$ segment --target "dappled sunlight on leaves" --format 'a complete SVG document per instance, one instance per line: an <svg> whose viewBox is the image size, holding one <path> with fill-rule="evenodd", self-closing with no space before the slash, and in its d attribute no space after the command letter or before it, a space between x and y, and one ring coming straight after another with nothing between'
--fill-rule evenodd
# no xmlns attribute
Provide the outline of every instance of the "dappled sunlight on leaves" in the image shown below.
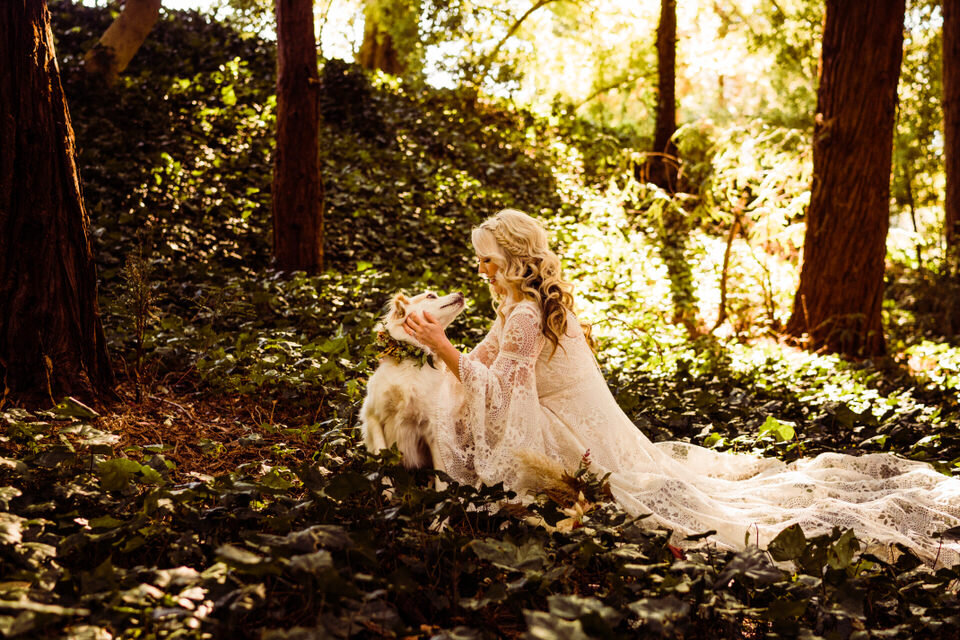
<svg viewBox="0 0 960 640"><path fill-rule="evenodd" d="M775 333L790 313L810 172L808 131L755 118L745 123L696 123L678 133L691 192L673 197L633 179L641 140L629 131L604 128L561 106L540 114L503 100L467 101L457 90L437 90L325 60L321 103L327 273L280 273L270 266L270 192L275 62L271 45L190 12L168 12L114 89L88 85L76 61L109 23L108 10L54 2L55 25L98 259L106 334L122 379L115 404L94 411L68 398L47 412L0 405L0 636L97 638L530 637L544 638L945 636L960 623L958 568L926 564L907 549L857 539L850 530L810 538L798 527L787 527L763 550L749 534L742 550L719 549L707 531L683 539L618 509L605 482L582 467L564 477L565 490L520 498L503 486L462 486L433 471L406 469L395 449L371 454L357 442L357 412L378 353L370 346L383 306L397 290L464 291L470 306L449 333L465 349L476 345L491 323L490 293L476 276L468 230L501 207L519 207L545 220L573 283L580 317L593 325L601 368L620 405L648 436L792 460L824 451L889 451L933 463L943 473L960 474L959 350L925 330L924 337L900 338L896 359L855 362L783 346ZM129 255L143 253L152 307L143 321L143 364L137 363L137 319L121 270ZM902 336L915 319L936 328L928 298L910 300L893 284L886 320ZM685 240L673 255L664 250L668 214L681 217ZM727 319L713 331L728 240ZM678 292L702 323L693 333L674 319ZM684 281L671 283L670 260L685 263Z"/></svg>

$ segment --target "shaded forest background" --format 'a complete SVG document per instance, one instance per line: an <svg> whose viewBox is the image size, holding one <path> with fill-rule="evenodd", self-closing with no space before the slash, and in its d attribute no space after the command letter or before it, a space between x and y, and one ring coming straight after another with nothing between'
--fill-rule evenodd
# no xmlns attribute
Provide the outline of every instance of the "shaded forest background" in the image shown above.
<svg viewBox="0 0 960 640"><path fill-rule="evenodd" d="M368 51L386 38L358 41L358 64L321 57L317 87L323 214L322 274L276 269L271 192L277 110L277 43L254 31L271 19L257 3L234 3L239 12L219 21L199 12L164 11L126 68L107 85L83 61L119 11L53 1L51 25L73 129L98 278L101 318L118 385L95 409L44 388L28 403L4 392L0 469L0 634L21 637L324 637L557 638L663 636L790 637L948 637L960 622L957 568L926 569L908 549L873 550L843 530L809 540L789 530L767 551L748 544L742 552L672 547L666 533L629 520L605 499L602 482L582 471L571 482L584 501L548 495L531 507L548 528L492 507L505 497L504 488L430 490L427 472L406 472L393 452L371 455L356 444L357 410L377 355L369 344L384 303L395 290L463 290L471 304L451 333L466 348L477 343L489 325L489 294L476 276L467 230L501 207L516 207L541 217L554 235L584 319L593 324L603 371L622 408L654 440L673 439L791 459L824 451L893 451L960 474L960 300L956 261L946 245L940 7L927 1L908 3L893 144L882 310L886 355L848 358L782 344L800 278L805 212L811 197L821 3L758 3L745 16L718 2L696 24L717 24L740 39L743 66L705 90L680 31L673 175L651 182L657 101L656 15L642 15L648 35L627 48L582 32L592 15L560 1L540 12L567 29L539 30L533 21L500 42L521 14L504 16L505 29L479 33L465 5L421 5L412 46L408 13L386 24L395 51ZM543 34L578 36L594 44L590 77L569 84L579 95L552 92L578 51L559 47L555 67L542 64L526 43ZM454 86L439 89L428 82L425 52L438 37L463 38L476 33L444 67ZM354 9L368 16L388 5L372 3Z"/></svg>

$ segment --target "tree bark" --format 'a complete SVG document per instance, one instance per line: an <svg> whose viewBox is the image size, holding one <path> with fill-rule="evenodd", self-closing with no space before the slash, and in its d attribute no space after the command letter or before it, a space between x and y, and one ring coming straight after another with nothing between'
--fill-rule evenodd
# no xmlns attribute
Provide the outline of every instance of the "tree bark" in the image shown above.
<svg viewBox="0 0 960 640"><path fill-rule="evenodd" d="M370 70L380 70L397 76L422 75L423 53L420 38L420 26L421 4L420 0L366 0L364 12L364 39L358 55L358 63L363 67Z"/></svg>
<svg viewBox="0 0 960 640"><path fill-rule="evenodd" d="M132 58L143 43L159 18L161 0L126 0L122 12L104 33L97 44L84 56L86 72L102 77L106 83L112 84L127 66Z"/></svg>
<svg viewBox="0 0 960 640"><path fill-rule="evenodd" d="M97 305L97 282L77 166L74 136L58 70L45 0L5 0L0 6L0 216L0 377L4 382L4 401L9 393L56 398L68 393L93 402L112 387L113 377Z"/></svg>
<svg viewBox="0 0 960 640"><path fill-rule="evenodd" d="M658 74L658 89L653 152L648 165L648 180L671 193L675 192L679 166L678 151L671 139L676 131L676 108L675 87L676 65L676 0L661 0L661 12L657 32Z"/></svg>
<svg viewBox="0 0 960 640"><path fill-rule="evenodd" d="M881 355L886 351L881 319L886 234L889 226L889 195L893 133L903 38L904 0L875 0L871 2L827 0L826 6L813 146L814 167L811 200L807 212L803 265L792 314L785 331L798 338L806 335L806 346L854 356Z"/></svg>
<svg viewBox="0 0 960 640"><path fill-rule="evenodd" d="M277 131L272 191L273 195L273 215L274 249L278 267L284 270L303 270L314 273L323 269L323 235L322 204L323 194L318 165L318 147L319 125L317 55L315 43L312 0L276 0L278 60L277 101Z"/></svg>
<svg viewBox="0 0 960 640"><path fill-rule="evenodd" d="M400 56L394 44L393 38L388 28L378 20L378 13L368 1L365 12L364 37L358 56L358 62L364 68L370 70L380 70L393 75L403 75L405 69Z"/></svg>
<svg viewBox="0 0 960 640"><path fill-rule="evenodd" d="M942 69L945 163L946 185L945 208L945 234L948 248L955 252L960 250L960 0L943 0L943 34Z"/></svg>

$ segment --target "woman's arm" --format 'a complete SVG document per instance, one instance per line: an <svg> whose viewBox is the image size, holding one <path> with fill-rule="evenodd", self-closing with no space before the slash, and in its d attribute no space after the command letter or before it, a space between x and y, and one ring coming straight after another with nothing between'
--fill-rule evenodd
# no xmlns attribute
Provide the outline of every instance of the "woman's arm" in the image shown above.
<svg viewBox="0 0 960 640"><path fill-rule="evenodd" d="M501 319L498 317L489 331L479 344L473 349L464 355L464 357L477 360L484 365L488 367L492 365L498 355L500 350L499 337L501 323Z"/></svg>
<svg viewBox="0 0 960 640"><path fill-rule="evenodd" d="M423 311L422 318L418 318L416 313L409 314L404 323L404 330L434 352L447 366L459 380L460 376L460 359L462 355L452 344L446 336L444 329L429 312Z"/></svg>
<svg viewBox="0 0 960 640"><path fill-rule="evenodd" d="M501 419L508 409L515 394L520 393L537 399L534 372L535 364L543 344L539 314L526 307L514 311L506 321L500 339L499 351L494 362L488 365L474 358L463 357L460 361L460 379L468 394L485 398L486 422L494 423Z"/></svg>
<svg viewBox="0 0 960 640"><path fill-rule="evenodd" d="M528 305L515 309L496 331L496 353L492 362L484 362L479 355L465 354L459 357L459 373L463 391L461 402L456 404L455 428L441 429L437 432L439 450L447 468L465 469L480 482L491 484L502 481L512 485L517 482L519 466L516 462L516 453L526 448L543 449L543 432L540 420L544 415L538 401L535 371L537 361L543 342L539 313Z"/></svg>

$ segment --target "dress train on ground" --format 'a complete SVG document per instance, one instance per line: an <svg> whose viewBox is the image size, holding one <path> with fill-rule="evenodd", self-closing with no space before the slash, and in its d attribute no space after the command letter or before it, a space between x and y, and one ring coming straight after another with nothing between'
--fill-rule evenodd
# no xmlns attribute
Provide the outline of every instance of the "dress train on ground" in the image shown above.
<svg viewBox="0 0 960 640"><path fill-rule="evenodd" d="M526 301L504 306L491 331L473 351L460 357L460 384L450 375L449 403L437 406L434 418L443 465L454 479L469 484L504 482L508 487L523 491L523 453L545 457L572 471L588 450L595 473L610 473L610 487L617 502L632 515L650 514L651 522L672 530L680 537L715 530L711 539L728 548L742 548L745 541L765 547L786 526L798 523L808 537L829 531L835 526L853 529L860 540L886 544L898 542L914 549L920 556L947 566L960 563L960 543L939 538L941 532L960 525L960 480L936 472L930 465L889 454L848 455L829 453L787 464L775 459L719 452L682 442L652 443L617 405L573 314L568 315L568 329L556 349L542 336L541 313L534 303Z"/></svg>

